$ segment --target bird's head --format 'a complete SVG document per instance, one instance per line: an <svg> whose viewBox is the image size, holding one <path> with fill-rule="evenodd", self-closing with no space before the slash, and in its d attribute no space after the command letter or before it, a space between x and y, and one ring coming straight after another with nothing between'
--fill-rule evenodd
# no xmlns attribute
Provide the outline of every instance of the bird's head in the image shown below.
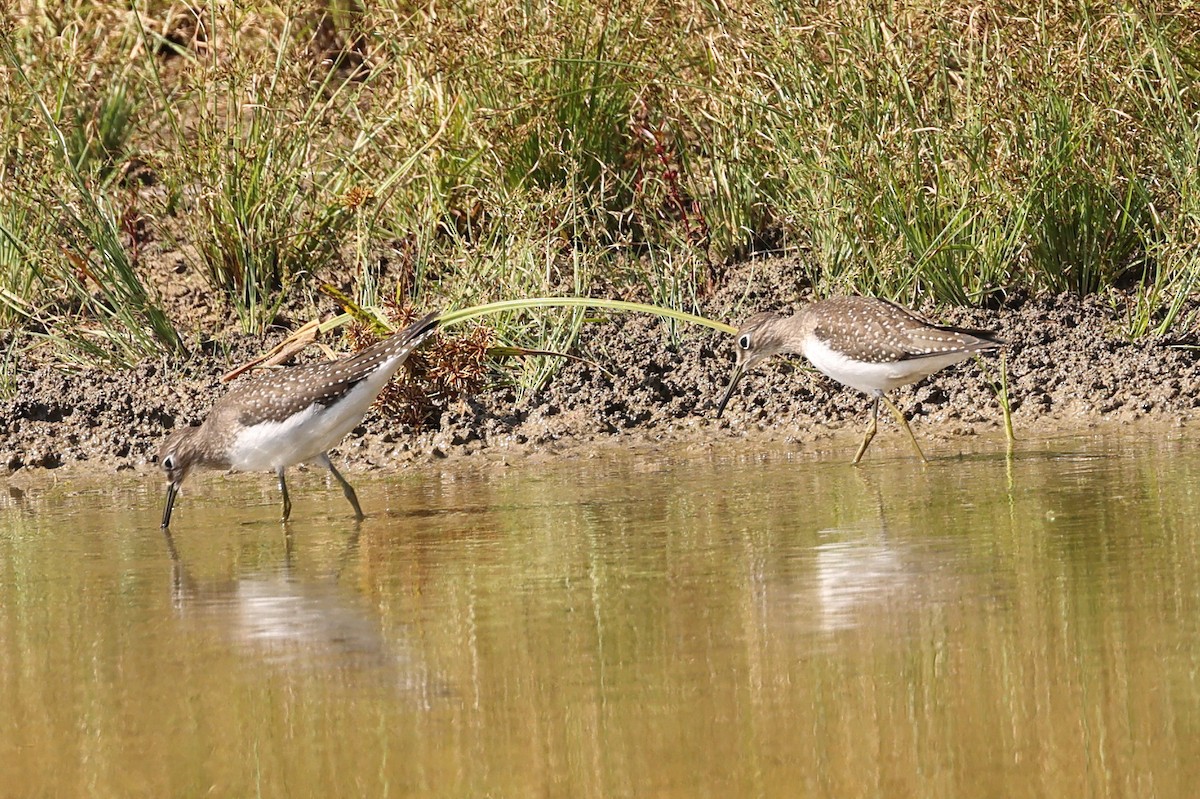
<svg viewBox="0 0 1200 799"><path fill-rule="evenodd" d="M744 374L756 364L782 351L784 347L784 339L776 329L776 324L782 317L774 313L759 313L746 320L739 328L736 335L736 361L729 385L718 406L716 417L720 418L736 386Z"/></svg>
<svg viewBox="0 0 1200 799"><path fill-rule="evenodd" d="M169 483L161 526L168 528L175 499L182 483L190 471L195 459L196 451L193 445L196 433L200 427L186 427L175 431L168 436L159 447L157 455L159 464Z"/></svg>

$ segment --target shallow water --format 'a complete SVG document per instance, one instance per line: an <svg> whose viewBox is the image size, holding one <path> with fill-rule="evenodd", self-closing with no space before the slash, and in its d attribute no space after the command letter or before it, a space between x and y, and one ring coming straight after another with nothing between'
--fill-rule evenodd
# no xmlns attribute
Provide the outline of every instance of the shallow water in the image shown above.
<svg viewBox="0 0 1200 799"><path fill-rule="evenodd" d="M170 540L157 529L162 487L155 475L34 484L0 499L0 795L663 797L798 796L1192 796L1200 775L1200 449L1179 431L1022 442L1009 462L999 441L971 441L974 452L920 466L903 450L874 449L862 468L795 450L610 453L549 463L354 478L368 520L356 529L340 492L313 472L290 480L297 518L284 534L270 475L207 476L181 495Z"/></svg>

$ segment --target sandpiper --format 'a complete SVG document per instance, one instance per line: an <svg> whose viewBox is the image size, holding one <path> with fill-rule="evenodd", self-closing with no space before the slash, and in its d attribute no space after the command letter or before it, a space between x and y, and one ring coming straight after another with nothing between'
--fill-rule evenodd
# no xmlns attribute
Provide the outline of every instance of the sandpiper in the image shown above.
<svg viewBox="0 0 1200 799"><path fill-rule="evenodd" d="M904 416L884 394L891 389L916 382L948 366L963 361L974 354L998 349L1004 342L991 332L937 325L890 301L865 297L843 297L811 302L789 318L773 313L760 313L750 318L737 330L737 361L730 384L719 404L717 416L721 416L739 380L751 366L778 353L802 353L819 371L841 383L874 396L870 423L852 463L859 463L876 432L880 400L884 401L906 431L921 460L925 458Z"/></svg>
<svg viewBox="0 0 1200 799"><path fill-rule="evenodd" d="M438 314L432 313L405 329L354 354L337 360L282 369L240 384L216 402L201 425L176 430L162 443L157 456L169 482L161 526L167 529L179 488L194 466L250 471L273 469L277 475L283 503L283 522L290 518L291 504L285 480L285 468L308 460L328 468L354 509L356 520L364 517L354 490L328 458L328 450L358 425L373 401L410 354L438 326Z"/></svg>

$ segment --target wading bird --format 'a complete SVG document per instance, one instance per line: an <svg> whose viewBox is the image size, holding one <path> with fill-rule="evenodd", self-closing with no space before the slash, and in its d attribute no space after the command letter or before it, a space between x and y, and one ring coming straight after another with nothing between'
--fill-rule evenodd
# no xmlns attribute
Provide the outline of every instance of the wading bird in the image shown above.
<svg viewBox="0 0 1200 799"><path fill-rule="evenodd" d="M284 522L290 517L291 504L285 479L285 468L308 460L328 468L354 510L357 520L364 517L354 490L329 459L328 451L358 425L371 404L410 354L439 325L436 312L377 343L341 359L277 370L239 385L216 402L202 424L173 431L159 448L158 459L169 483L161 527L168 528L179 487L195 466L246 471L271 469L276 473L282 496Z"/></svg>
<svg viewBox="0 0 1200 799"><path fill-rule="evenodd" d="M737 331L737 358L731 382L719 404L717 416L721 416L738 383L749 368L775 354L796 353L804 355L816 369L837 381L873 396L871 421L852 463L859 464L876 432L880 400L884 401L906 431L921 460L925 458L905 417L884 394L894 388L914 383L946 367L979 353L997 350L1004 342L993 333L934 324L891 301L864 297L844 297L816 301L801 307L795 315L786 318L774 313L760 313L748 319Z"/></svg>

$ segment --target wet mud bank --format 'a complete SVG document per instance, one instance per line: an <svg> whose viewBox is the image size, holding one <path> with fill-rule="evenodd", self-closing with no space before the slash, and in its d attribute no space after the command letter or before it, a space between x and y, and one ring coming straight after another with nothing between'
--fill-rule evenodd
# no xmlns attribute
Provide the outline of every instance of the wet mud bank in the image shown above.
<svg viewBox="0 0 1200 799"><path fill-rule="evenodd" d="M618 313L587 327L577 351L606 369L568 362L545 389L525 397L502 385L450 405L426 430L407 429L373 411L334 453L351 471L486 454L491 459L535 458L616 446L670 442L708 446L750 439L801 443L849 433L865 422L869 403L864 395L840 386L796 360L776 359L757 368L741 382L721 421L714 418L716 404L728 381L733 357L733 337L688 328L672 342L658 319ZM1132 423L1183 424L1200 408L1200 351L1184 342L1129 341L1122 333L1126 310L1119 299L1054 296L1013 299L998 309L925 309L934 321L993 330L1006 339L1009 392L1018 434ZM113 471L151 466L158 443L176 426L198 423L216 398L228 389L219 376L260 353L275 340L239 336L183 359L147 361L130 370L66 372L47 367L19 374L15 395L0 402L0 470L47 469L84 462ZM920 437L946 442L1000 430L1002 415L993 386L999 379L999 359L962 363L892 394ZM788 310L804 300L802 291L768 287L756 293L716 298L731 322L758 310Z"/></svg>

